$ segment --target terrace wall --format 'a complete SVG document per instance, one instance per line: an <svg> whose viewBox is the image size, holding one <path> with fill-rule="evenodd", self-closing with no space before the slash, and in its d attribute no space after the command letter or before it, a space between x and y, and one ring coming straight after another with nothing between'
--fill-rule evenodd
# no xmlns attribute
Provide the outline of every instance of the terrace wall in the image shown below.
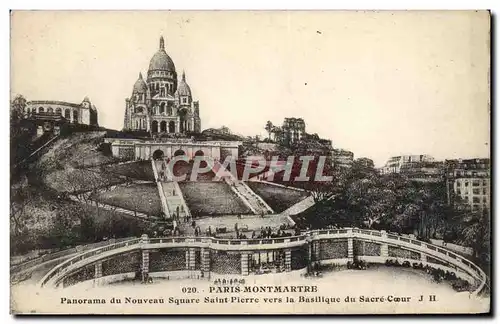
<svg viewBox="0 0 500 324"><path fill-rule="evenodd" d="M484 288L487 278L484 272L470 261L448 250L420 241L379 231L374 231L346 228L331 230L319 230L307 232L300 236L268 239L229 240L204 237L155 238L151 239L144 235L140 240L133 240L95 249L72 258L55 267L40 282L41 287L54 287L60 282L73 283L77 281L93 280L98 283L108 275L106 262L113 262L113 273L119 272L128 273L139 267L153 274L171 270L175 272L200 269L199 275L206 278L212 274L230 274L249 275L248 266L249 253L264 251L281 251L285 257L285 271L303 270L315 261L341 264L356 258L377 263L383 263L390 259L401 263L405 261L418 262L448 271L453 271L458 277L468 281L474 286L476 295ZM95 264L94 279L90 278L93 272L89 266ZM175 266L171 267L169 262L173 262ZM130 257L126 254L131 252Z"/></svg>

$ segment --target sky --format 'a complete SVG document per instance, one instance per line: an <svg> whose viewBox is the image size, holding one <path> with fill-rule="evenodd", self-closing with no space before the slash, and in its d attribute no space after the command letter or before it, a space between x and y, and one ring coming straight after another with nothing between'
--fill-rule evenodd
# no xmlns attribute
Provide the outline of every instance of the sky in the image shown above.
<svg viewBox="0 0 500 324"><path fill-rule="evenodd" d="M437 159L454 158L489 157L490 124L489 119L489 17L486 12L462 11L433 12L291 11L254 12L234 11L119 11L115 12L79 11L17 11L11 15L11 95L22 94L29 100L58 100L80 103L86 95L98 109L100 125L112 129L122 129L125 103L140 72L146 76L150 59L158 49L160 36L164 35L166 51L173 60L179 77L184 69L195 100L199 100L202 129L226 125L236 134L265 136L264 127L267 119L280 126L285 117L304 118L307 131L332 140L333 146L353 151L356 157L370 157L381 167L390 156L405 154L430 154Z"/></svg>

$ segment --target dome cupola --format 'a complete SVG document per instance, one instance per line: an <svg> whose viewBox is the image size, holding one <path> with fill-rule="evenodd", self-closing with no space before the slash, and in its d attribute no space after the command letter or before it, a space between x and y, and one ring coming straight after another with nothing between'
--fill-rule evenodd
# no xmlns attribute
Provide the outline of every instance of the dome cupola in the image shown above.
<svg viewBox="0 0 500 324"><path fill-rule="evenodd" d="M185 72L183 71L181 80L178 84L177 91L175 92L175 96L178 97L191 97L191 90L189 86L186 81Z"/></svg>
<svg viewBox="0 0 500 324"><path fill-rule="evenodd" d="M135 83L133 89L133 93L138 93L143 94L147 93L148 88L142 76L142 72L141 74L140 72L138 80Z"/></svg>
<svg viewBox="0 0 500 324"><path fill-rule="evenodd" d="M159 49L153 56L150 61L149 68L148 72L157 71L164 71L175 72L175 66L173 61L165 51L164 39L161 35Z"/></svg>

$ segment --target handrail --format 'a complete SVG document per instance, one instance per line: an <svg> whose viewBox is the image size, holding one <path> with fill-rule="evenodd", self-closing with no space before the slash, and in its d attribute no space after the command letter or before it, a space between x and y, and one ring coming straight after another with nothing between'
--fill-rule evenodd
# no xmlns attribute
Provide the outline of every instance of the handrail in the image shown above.
<svg viewBox="0 0 500 324"><path fill-rule="evenodd" d="M147 244L184 243L220 244L225 246L242 245L247 245L251 246L260 245L267 245L302 242L306 243L309 239L313 240L328 238L332 238L332 235L342 238L360 238L373 237L373 239L387 243L397 244L395 241L403 245L439 258L458 267L459 263L461 269L465 271L475 279L480 281L478 288L474 291L474 295L480 293L486 285L487 277L483 270L473 263L460 255L442 247L425 242L398 235L387 234L385 231L378 231L353 228L342 228L340 229L327 229L313 230L301 233L301 235L261 239L229 239L210 237L175 237L136 239L113 244L88 251L65 261L52 269L42 279L40 284L42 287L53 277L69 266L74 263L96 255L105 252L123 247L142 243Z"/></svg>
<svg viewBox="0 0 500 324"><path fill-rule="evenodd" d="M49 280L53 277L58 273L66 268L72 264L76 261L80 261L82 260L101 253L126 246L135 244L140 242L141 238L136 238L138 239L134 239L113 244L97 248L78 255L73 257L58 265L53 268L41 279L40 284L43 287L47 282Z"/></svg>

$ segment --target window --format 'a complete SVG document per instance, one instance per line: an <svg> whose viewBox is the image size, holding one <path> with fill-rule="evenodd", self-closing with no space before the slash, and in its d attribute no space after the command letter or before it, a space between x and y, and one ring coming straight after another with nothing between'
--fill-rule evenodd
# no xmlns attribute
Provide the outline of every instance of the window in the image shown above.
<svg viewBox="0 0 500 324"><path fill-rule="evenodd" d="M464 184L465 187L468 187L469 183L468 181L465 181Z"/></svg>
<svg viewBox="0 0 500 324"><path fill-rule="evenodd" d="M188 103L187 97L183 97L182 100L182 104L187 104L187 101Z"/></svg>
<svg viewBox="0 0 500 324"><path fill-rule="evenodd" d="M473 191L474 196L475 195L479 195L480 193L480 189L478 188L474 188Z"/></svg>
<svg viewBox="0 0 500 324"><path fill-rule="evenodd" d="M487 189L485 188L483 188L483 194L486 195L487 193Z"/></svg>
<svg viewBox="0 0 500 324"><path fill-rule="evenodd" d="M461 195L461 190L458 188L457 187L456 193L457 195Z"/></svg>
<svg viewBox="0 0 500 324"><path fill-rule="evenodd" d="M473 180L472 185L475 186L479 186L480 185L480 181L478 180Z"/></svg>
<svg viewBox="0 0 500 324"><path fill-rule="evenodd" d="M483 186L487 186L488 185L487 180L483 180Z"/></svg>
<svg viewBox="0 0 500 324"><path fill-rule="evenodd" d="M75 109L73 112L73 121L74 123L78 123L78 110Z"/></svg>
<svg viewBox="0 0 500 324"><path fill-rule="evenodd" d="M479 203L480 201L479 197L473 197L473 203Z"/></svg>
<svg viewBox="0 0 500 324"><path fill-rule="evenodd" d="M487 203L487 199L488 201L487 197L483 197L483 203Z"/></svg>
<svg viewBox="0 0 500 324"><path fill-rule="evenodd" d="M39 112L44 112L44 108L43 107L39 107L39 108L38 112L41 113Z"/></svg>
<svg viewBox="0 0 500 324"><path fill-rule="evenodd" d="M71 110L67 109L65 111L64 117L68 120L70 120L71 116L70 115L70 111Z"/></svg>
<svg viewBox="0 0 500 324"><path fill-rule="evenodd" d="M62 110L59 106L57 109L56 107L56 112L58 115L62 115Z"/></svg>

